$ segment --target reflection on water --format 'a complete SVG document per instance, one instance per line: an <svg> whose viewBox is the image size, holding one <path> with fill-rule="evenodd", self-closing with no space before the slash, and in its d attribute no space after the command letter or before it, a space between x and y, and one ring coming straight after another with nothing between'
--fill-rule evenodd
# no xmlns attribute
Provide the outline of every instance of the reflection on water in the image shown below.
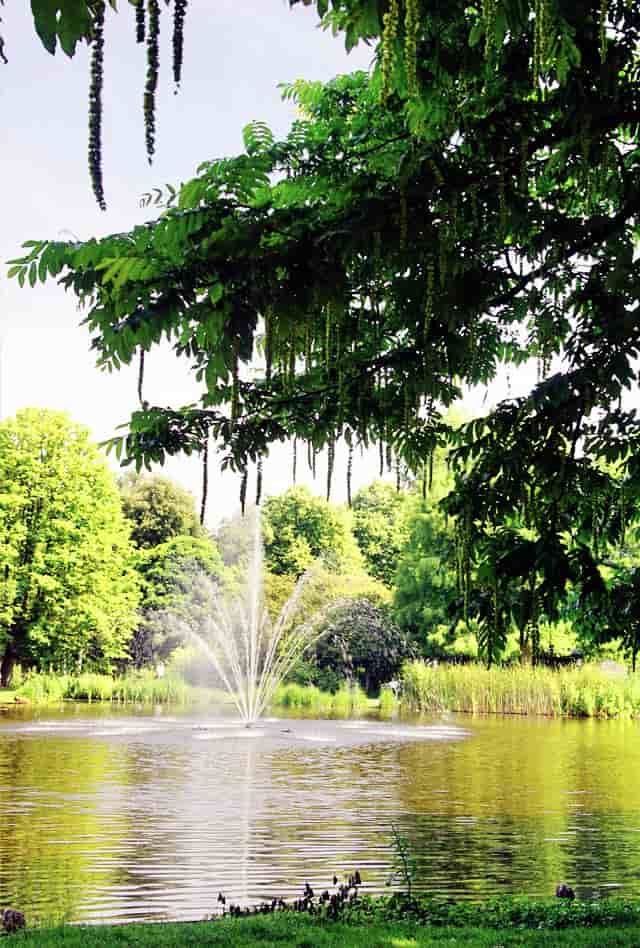
<svg viewBox="0 0 640 948"><path fill-rule="evenodd" d="M625 895L640 895L640 733L638 723L453 717L414 723L267 721L250 731L227 719L70 707L58 712L15 711L0 717L0 904L12 904L33 915L65 915L73 919L198 918L215 911L218 890L235 900L254 901L275 894L294 895L306 881L324 887L333 875L360 869L371 891L383 891L389 871L391 823L397 823L418 857L419 889L440 896L476 898L508 892L549 895L561 879L574 884L580 895L605 894L616 887Z"/></svg>

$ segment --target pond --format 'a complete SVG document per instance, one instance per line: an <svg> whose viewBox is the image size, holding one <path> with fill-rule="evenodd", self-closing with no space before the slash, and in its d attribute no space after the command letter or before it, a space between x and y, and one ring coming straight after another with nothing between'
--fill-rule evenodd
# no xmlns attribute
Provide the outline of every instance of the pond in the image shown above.
<svg viewBox="0 0 640 948"><path fill-rule="evenodd" d="M640 895L640 723L505 718L445 717L401 722L269 720L250 731L212 713L150 712L70 705L58 710L13 709L0 715L0 904L18 906L31 918L64 917L70 920L196 919L215 912L218 891L235 901L252 902L274 895L297 895L304 883L325 888L334 876L360 869L369 891L383 893L390 869L392 824L407 838L417 859L417 888L438 897L477 899L505 893L552 894L558 881L572 882L581 896Z"/></svg>

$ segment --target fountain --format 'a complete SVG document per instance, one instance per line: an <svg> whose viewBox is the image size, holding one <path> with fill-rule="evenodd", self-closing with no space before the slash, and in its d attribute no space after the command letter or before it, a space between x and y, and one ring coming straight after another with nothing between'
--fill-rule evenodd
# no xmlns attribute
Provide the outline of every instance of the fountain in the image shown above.
<svg viewBox="0 0 640 948"><path fill-rule="evenodd" d="M263 555L259 509L253 515L252 551L248 570L246 594L229 596L219 590L210 578L200 575L191 578L193 596L206 604L196 619L174 619L185 639L193 640L208 659L247 727L255 723L269 706L277 686L304 653L319 637L316 624L308 621L294 624L293 619L301 604L301 596L313 571L306 572L298 581L293 593L284 606L276 621L272 622L263 603Z"/></svg>

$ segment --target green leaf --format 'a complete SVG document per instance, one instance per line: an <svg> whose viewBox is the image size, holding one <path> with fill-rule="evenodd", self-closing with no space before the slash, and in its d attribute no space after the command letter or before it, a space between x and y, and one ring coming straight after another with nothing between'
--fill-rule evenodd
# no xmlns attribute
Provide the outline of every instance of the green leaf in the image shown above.
<svg viewBox="0 0 640 948"><path fill-rule="evenodd" d="M58 0L31 0L31 7L34 19L34 23L36 31L46 50L52 54L55 54L57 34L57 19L59 7Z"/></svg>

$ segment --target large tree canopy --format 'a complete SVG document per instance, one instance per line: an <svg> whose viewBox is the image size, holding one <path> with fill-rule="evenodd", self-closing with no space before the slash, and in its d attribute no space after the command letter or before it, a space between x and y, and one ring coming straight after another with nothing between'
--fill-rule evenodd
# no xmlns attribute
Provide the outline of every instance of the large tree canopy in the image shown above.
<svg viewBox="0 0 640 948"><path fill-rule="evenodd" d="M108 668L114 659L123 657L137 618L138 587L133 568L133 553L114 478L83 427L75 425L62 413L26 408L0 424L0 686L8 683L15 660L31 665L80 665L84 662L99 668Z"/></svg>
<svg viewBox="0 0 640 948"><path fill-rule="evenodd" d="M275 574L288 574L299 578L316 560L321 559L328 568L344 573L361 571L363 564L359 549L351 531L351 524L346 512L313 495L306 487L296 487L288 490L280 496L269 497L265 502L261 521L267 568Z"/></svg>
<svg viewBox="0 0 640 948"><path fill-rule="evenodd" d="M582 582L591 594L599 584L595 563L607 543L622 533L639 488L638 418L620 402L624 391L637 381L639 269L634 253L640 207L639 5L620 0L486 0L481 9L466 2L403 0L317 0L318 12L351 43L380 38L375 73L342 77L326 85L300 82L284 89L301 113L284 142L258 122L245 129L245 154L202 164L195 178L167 197L168 207L154 223L85 244L35 241L11 271L23 283L58 275L88 309L86 321L101 365L115 370L165 339L192 365L204 388L201 404L176 410L142 403L115 449L129 460L151 463L179 451L202 451L211 437L225 450L223 464L242 471L276 440L295 437L329 449L329 480L336 438L355 444L384 443L413 470L428 467L435 446L446 437L457 441L458 488L447 504L457 521L465 604L501 628L508 617L497 615L501 576L519 583L522 622L535 624L540 609L551 614L568 582ZM466 385L490 382L503 362L519 364L531 356L539 358L540 380L528 397L506 402L488 417L450 433L441 414ZM259 354L263 370L245 369Z"/></svg>

